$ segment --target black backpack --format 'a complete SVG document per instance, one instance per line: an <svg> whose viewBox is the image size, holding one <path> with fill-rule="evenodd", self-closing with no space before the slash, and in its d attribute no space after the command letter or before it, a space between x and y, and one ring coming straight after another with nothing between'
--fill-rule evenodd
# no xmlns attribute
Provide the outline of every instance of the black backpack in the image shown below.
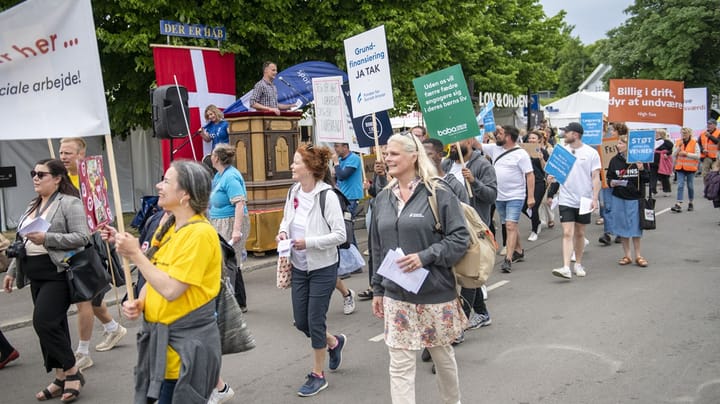
<svg viewBox="0 0 720 404"><path fill-rule="evenodd" d="M352 214L349 210L349 201L339 189L332 187L331 189L338 197L340 204L341 210L343 214L346 232L346 241L337 247L341 249L349 249L351 244L354 244L354 223L352 218ZM326 189L320 192L320 206L323 217L325 216L325 206L326 194L329 189Z"/></svg>

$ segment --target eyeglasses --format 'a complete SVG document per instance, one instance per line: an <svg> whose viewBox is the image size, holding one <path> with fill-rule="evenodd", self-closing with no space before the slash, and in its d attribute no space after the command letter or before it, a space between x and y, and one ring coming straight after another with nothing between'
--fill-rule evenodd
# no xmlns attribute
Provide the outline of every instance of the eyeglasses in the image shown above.
<svg viewBox="0 0 720 404"><path fill-rule="evenodd" d="M51 173L47 172L38 171L32 170L31 172L30 170L31 178L33 178L36 176L40 179L42 180L46 175L51 175Z"/></svg>

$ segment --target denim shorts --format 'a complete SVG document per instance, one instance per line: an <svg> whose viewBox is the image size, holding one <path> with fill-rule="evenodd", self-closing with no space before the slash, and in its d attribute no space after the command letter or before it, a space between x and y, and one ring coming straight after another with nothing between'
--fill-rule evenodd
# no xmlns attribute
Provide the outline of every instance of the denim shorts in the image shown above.
<svg viewBox="0 0 720 404"><path fill-rule="evenodd" d="M525 202L524 200L511 200L507 201L496 201L496 209L501 222L503 225L507 221L518 223L523 206Z"/></svg>

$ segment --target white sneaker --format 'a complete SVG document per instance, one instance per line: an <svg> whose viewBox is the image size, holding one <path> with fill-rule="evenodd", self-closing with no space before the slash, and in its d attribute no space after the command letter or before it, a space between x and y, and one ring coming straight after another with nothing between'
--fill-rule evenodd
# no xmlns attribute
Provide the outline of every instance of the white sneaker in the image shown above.
<svg viewBox="0 0 720 404"><path fill-rule="evenodd" d="M565 266L564 267L558 268L552 270L552 274L555 276L560 277L567 279L571 279L572 278L572 274L569 268Z"/></svg>
<svg viewBox="0 0 720 404"><path fill-rule="evenodd" d="M80 371L84 370L92 366L93 366L94 363L90 356L87 354L76 352L74 356L76 361L75 366L77 366Z"/></svg>
<svg viewBox="0 0 720 404"><path fill-rule="evenodd" d="M576 258L575 251L573 251L571 255L570 261L572 262L576 262Z"/></svg>
<svg viewBox="0 0 720 404"><path fill-rule="evenodd" d="M574 266L574 272L576 276L580 277L584 277L586 276L586 272L584 269L583 265L579 264L576 263Z"/></svg>
<svg viewBox="0 0 720 404"><path fill-rule="evenodd" d="M95 350L100 352L107 351L111 350L127 333L127 329L121 325L118 324L117 330L113 332L104 332L105 337L102 342L95 346Z"/></svg>
<svg viewBox="0 0 720 404"><path fill-rule="evenodd" d="M211 396L207 404L217 404L224 403L228 401L233 398L235 394L233 390L230 386L227 386L227 390L225 392L221 392L216 389L217 388L213 389Z"/></svg>
<svg viewBox="0 0 720 404"><path fill-rule="evenodd" d="M504 256L505 254L506 256L507 250L506 246L503 246L500 252L500 255Z"/></svg>
<svg viewBox="0 0 720 404"><path fill-rule="evenodd" d="M531 232L528 238L528 241L535 242L533 241L537 241L538 237L538 234L534 232Z"/></svg>
<svg viewBox="0 0 720 404"><path fill-rule="evenodd" d="M343 309L343 313L346 315L352 314L355 310L355 292L351 289L349 289L350 294L346 297L344 297Z"/></svg>

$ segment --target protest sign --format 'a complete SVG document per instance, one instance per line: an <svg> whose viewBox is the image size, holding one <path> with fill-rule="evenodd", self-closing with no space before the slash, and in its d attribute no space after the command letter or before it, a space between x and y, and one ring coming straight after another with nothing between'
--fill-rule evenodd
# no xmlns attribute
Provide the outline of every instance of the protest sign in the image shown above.
<svg viewBox="0 0 720 404"><path fill-rule="evenodd" d="M312 83L315 106L315 120L314 131L316 141L320 142L341 143L345 142L347 129L346 117L345 116L344 98L341 87L343 79L341 76L330 76L332 77L313 78Z"/></svg>
<svg viewBox="0 0 720 404"><path fill-rule="evenodd" d="M542 158L543 156L542 157L541 145L538 143L522 143L520 144L519 144L528 154L531 158Z"/></svg>
<svg viewBox="0 0 720 404"><path fill-rule="evenodd" d="M695 130L700 130L706 128L708 106L707 105L707 88L686 88L684 91L684 107L683 122L682 126L691 128Z"/></svg>
<svg viewBox="0 0 720 404"><path fill-rule="evenodd" d="M4 128L0 133L0 140L21 139L38 139L77 136L92 136L110 133L106 103L93 17L90 0L28 0L0 13L0 78L0 109Z"/></svg>
<svg viewBox="0 0 720 404"><path fill-rule="evenodd" d="M485 133L492 132L490 133L495 132L496 128L496 125L494 117L494 113L492 109L487 112L483 119L483 130Z"/></svg>
<svg viewBox="0 0 720 404"><path fill-rule="evenodd" d="M478 135L479 130L461 66L458 64L442 70L414 79L413 84L426 122L428 134L446 144L455 142Z"/></svg>
<svg viewBox="0 0 720 404"><path fill-rule="evenodd" d="M576 156L564 147L559 145L553 149L553 152L550 157L545 166L546 173L555 177L556 181L561 184L564 184L576 160Z"/></svg>
<svg viewBox="0 0 720 404"><path fill-rule="evenodd" d="M608 111L608 119L613 122L638 122L683 125L684 90L684 82L659 80L610 79L610 85Z"/></svg>
<svg viewBox="0 0 720 404"><path fill-rule="evenodd" d="M602 145L596 147L601 160L602 168L600 172L601 179L603 188L607 188L606 174L609 164L610 160L617 154L617 145L618 139L617 135L612 137L606 137L602 139Z"/></svg>
<svg viewBox="0 0 720 404"><path fill-rule="evenodd" d="M628 137L627 163L636 163L640 162L642 163L653 162L654 157L655 139L655 130L639 130L635 131L630 131Z"/></svg>
<svg viewBox="0 0 720 404"><path fill-rule="evenodd" d="M92 156L78 161L78 174L80 195L86 215L87 223L91 233L96 231L98 227L110 223L113 219L113 217L108 198L106 181L103 166L103 160L102 156Z"/></svg>
<svg viewBox="0 0 720 404"><path fill-rule="evenodd" d="M347 70L351 93L351 101L353 117L365 115L394 108L394 103L385 32L385 27L383 25L347 39L344 42Z"/></svg>
<svg viewBox="0 0 720 404"><path fill-rule="evenodd" d="M352 118L351 126L356 137L359 147L370 147L375 146L374 134L372 120L375 115L375 127L378 133L378 139L379 145L384 145L392 134L392 127L389 115L387 111L381 111L375 114L369 114ZM342 85L343 92L346 105L349 111L350 116L353 116L351 101L350 99L351 95L348 83Z"/></svg>
<svg viewBox="0 0 720 404"><path fill-rule="evenodd" d="M599 145L602 143L603 133L603 112L584 112L580 114L580 123L583 128L583 134L582 139L583 143L593 146Z"/></svg>

